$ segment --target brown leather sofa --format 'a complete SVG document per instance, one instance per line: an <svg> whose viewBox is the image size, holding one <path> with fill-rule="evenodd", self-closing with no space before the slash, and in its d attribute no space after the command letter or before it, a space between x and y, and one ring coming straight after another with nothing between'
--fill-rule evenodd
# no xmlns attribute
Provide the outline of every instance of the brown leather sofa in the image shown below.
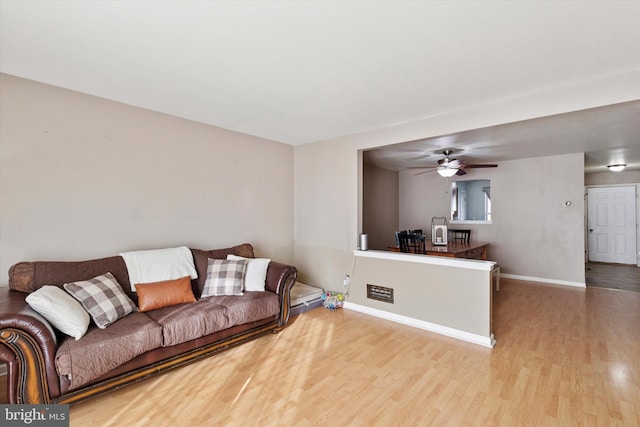
<svg viewBox="0 0 640 427"><path fill-rule="evenodd" d="M0 288L0 360L7 365L7 392L9 403L73 403L197 360L267 333L281 331L287 323L290 313L290 290L297 278L297 271L295 267L271 261L268 266L264 293L248 292L238 297L207 297L214 302L202 305L224 304L231 299L236 303L240 302L249 322L236 323L225 329L173 345L154 348L79 386L74 386L69 377L59 374L56 357L62 347L71 344L78 346L85 340L89 342L101 333L95 325L89 326L89 332L77 341L57 330L27 304L25 299L28 294L45 285L61 286L66 283L89 279L110 271L128 296L137 304L137 295L131 291L126 264L120 255L101 259L73 262L40 261L36 262L22 262L12 266L9 272L9 288ZM229 248L206 251L191 248L198 277L190 283L198 301L160 309L170 314L174 310L196 307L188 305L206 300L199 298L207 272L208 258L224 259L230 254L254 259L253 247L248 243ZM256 319L256 314L251 312L255 301L263 296L278 301L277 314ZM130 327L124 321L125 317L107 328L117 340L118 323L123 322L119 328ZM154 313L144 313L135 312L136 317Z"/></svg>

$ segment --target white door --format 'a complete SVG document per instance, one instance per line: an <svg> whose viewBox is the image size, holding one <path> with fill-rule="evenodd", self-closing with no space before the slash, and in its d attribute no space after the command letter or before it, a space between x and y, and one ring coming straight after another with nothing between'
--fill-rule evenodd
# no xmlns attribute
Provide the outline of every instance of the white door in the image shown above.
<svg viewBox="0 0 640 427"><path fill-rule="evenodd" d="M636 264L636 186L620 186L618 187L606 187L588 188L587 194L588 202L588 235L589 261L628 264Z"/></svg>

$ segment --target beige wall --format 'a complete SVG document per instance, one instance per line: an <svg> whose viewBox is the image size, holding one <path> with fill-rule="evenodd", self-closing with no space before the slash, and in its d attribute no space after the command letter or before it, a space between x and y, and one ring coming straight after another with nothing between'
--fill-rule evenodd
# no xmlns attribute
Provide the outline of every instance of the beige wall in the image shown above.
<svg viewBox="0 0 640 427"><path fill-rule="evenodd" d="M472 229L472 240L490 242L489 257L501 264L503 273L576 284L584 283L584 257L582 237L584 233L583 156L578 154L504 162L496 169L473 170L463 177L444 179L435 173L417 175L411 171L399 172L399 228L421 228L429 234L431 218L435 216L449 216L451 182L469 179L490 179L492 184L493 222L489 224L451 224L452 227ZM377 217L377 212L372 213L367 209L363 209L363 224L372 215ZM536 263L531 263L531 248L538 253ZM365 173L365 188L369 187L369 175ZM570 208L565 205L565 201L571 201ZM380 180L376 178L373 183L378 184Z"/></svg>
<svg viewBox="0 0 640 427"><path fill-rule="evenodd" d="M493 219L492 224L453 224L452 227L472 229L472 240L490 242L489 259L496 261L501 265L501 272L559 282L584 283L584 203L583 190L584 163L582 154L568 155L501 162L498 168L474 170L463 177L444 179L435 173L416 176L414 172L401 172L400 185L400 226L421 226L426 230L430 229L430 219L434 216L449 216L450 196L450 181L470 179L490 179ZM572 206L564 205L569 200Z"/></svg>
<svg viewBox="0 0 640 427"><path fill-rule="evenodd" d="M585 185L589 186L592 185L607 185L630 184L640 184L640 171L630 171L614 172L606 171L608 172L592 173L587 173L585 176Z"/></svg>
<svg viewBox="0 0 640 427"><path fill-rule="evenodd" d="M430 239L431 217L449 217L450 201L450 180L443 178L435 172L416 175L417 171L401 171L399 182L400 192L399 203L400 214L399 216L400 228L405 229L410 229L422 228Z"/></svg>
<svg viewBox="0 0 640 427"><path fill-rule="evenodd" d="M399 229L399 182L398 173L373 166L365 165L363 169L363 206L362 211L366 213L362 219L362 232L368 234L368 249L384 249L388 246L395 245L395 231Z"/></svg>
<svg viewBox="0 0 640 427"><path fill-rule="evenodd" d="M359 202L358 197L359 174L358 161L359 156L357 151L337 143L328 142L321 144L308 144L294 147L294 194L295 216L294 222L295 264L299 271L299 280L306 283L326 289L342 289L343 276L349 272L353 259L352 252L356 247L361 225L356 214Z"/></svg>
<svg viewBox="0 0 640 427"><path fill-rule="evenodd" d="M488 126L633 100L637 91L634 82L622 76L611 76L600 80L571 86L551 88L541 92L479 106L470 106L466 109L394 126L389 126L327 141L294 147L295 263L304 279L310 283L330 290L341 290L344 276L350 272L358 235L361 231L361 203L358 190L362 183L362 172L358 163L358 150L367 149ZM532 275L570 281L583 281L583 267L578 268L576 263L584 256L584 235L575 236L574 227L582 227L583 218L574 223L574 212L580 210L585 175L578 173L573 158L569 158L571 165L565 174L553 173L544 178L548 188L556 186L558 177L564 180L575 179L565 190L542 198L555 214L533 229L527 224L524 229L535 232L526 234L526 240L506 236L502 244L494 246L496 258L504 258L513 274ZM523 176L516 166L500 165L501 171L512 169L513 177L523 185L502 193L507 200L517 191L524 192L537 175L547 174L555 161L550 159L549 164L541 168L535 166ZM561 243L561 248L569 251L561 257L572 261L567 264L555 263L554 272L546 271L548 256L539 250L526 250L532 248L548 247L551 241ZM516 260L509 255L510 245L520 246L527 257ZM516 222L507 222L508 227L497 231L520 237ZM566 198L574 201L572 209L559 208L555 203L562 203ZM535 214L530 212L520 220L520 227ZM559 237L552 232L566 228L570 230ZM531 193L531 200L539 199L540 193ZM581 186L579 199L573 192ZM541 204L536 207L538 213L545 207ZM400 227L405 226L400 218Z"/></svg>
<svg viewBox="0 0 640 427"><path fill-rule="evenodd" d="M121 251L183 245L205 248L215 248L251 241L258 255L293 263L293 148L289 146L6 75L0 75L0 285L6 285L9 265L22 260L73 260L113 255Z"/></svg>
<svg viewBox="0 0 640 427"><path fill-rule="evenodd" d="M500 263L504 262L504 273L581 284L585 283L584 269L585 255L584 228L584 159L582 154L570 155L502 162L492 182L492 196L494 211L494 229L478 235L481 239L489 239L489 234L501 237L492 246L493 254Z"/></svg>
<svg viewBox="0 0 640 427"><path fill-rule="evenodd" d="M487 343L492 335L491 324L491 304L492 294L490 265L481 261L455 260L444 258L430 258L396 253L392 254L369 251L365 256L361 253L357 256L348 299L349 303L387 312L485 338ZM367 298L367 284L392 288L394 293L394 303L389 303Z"/></svg>
<svg viewBox="0 0 640 427"><path fill-rule="evenodd" d="M183 244L213 248L250 240L260 255L295 263L303 280L324 288L341 290L343 277L350 272L358 234L362 231L360 189L362 182L359 150L487 126L632 100L635 83L616 76L476 107L323 142L292 147L5 75L0 80L0 270L5 272L12 263L25 259L80 259L109 255L124 250ZM543 269L543 263L534 252L526 262ZM583 252L584 238L567 244ZM560 277L572 277L571 265Z"/></svg>

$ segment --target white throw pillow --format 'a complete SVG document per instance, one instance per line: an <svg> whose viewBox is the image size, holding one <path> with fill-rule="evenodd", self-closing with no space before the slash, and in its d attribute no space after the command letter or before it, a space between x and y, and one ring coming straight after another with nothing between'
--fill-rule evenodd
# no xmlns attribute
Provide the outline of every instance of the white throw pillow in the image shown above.
<svg viewBox="0 0 640 427"><path fill-rule="evenodd" d="M34 310L40 314L56 328L62 332L78 340L86 333L90 320L90 316L80 303L62 289L56 286L44 286L26 296L26 301Z"/></svg>
<svg viewBox="0 0 640 427"><path fill-rule="evenodd" d="M245 277L244 288L245 291L265 291L265 285L267 270L271 259L257 258L246 258L230 254L227 256L227 260L240 260L244 259L248 261Z"/></svg>

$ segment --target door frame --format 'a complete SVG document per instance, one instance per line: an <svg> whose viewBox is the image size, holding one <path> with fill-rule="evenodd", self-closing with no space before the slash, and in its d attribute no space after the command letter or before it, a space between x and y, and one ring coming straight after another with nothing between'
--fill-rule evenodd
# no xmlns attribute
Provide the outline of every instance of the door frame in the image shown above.
<svg viewBox="0 0 640 427"><path fill-rule="evenodd" d="M585 186L584 197L584 215L585 219L584 223L585 227L584 234L585 232L585 262L589 262L589 234L588 211L588 189L591 188L618 187L623 187L636 186L636 262L636 266L640 268L640 183L616 183L618 184L594 185L589 185Z"/></svg>
<svg viewBox="0 0 640 427"><path fill-rule="evenodd" d="M467 195L466 190L462 190L458 189L458 219L461 220L467 220L466 215L467 217L466 208L466 203Z"/></svg>

